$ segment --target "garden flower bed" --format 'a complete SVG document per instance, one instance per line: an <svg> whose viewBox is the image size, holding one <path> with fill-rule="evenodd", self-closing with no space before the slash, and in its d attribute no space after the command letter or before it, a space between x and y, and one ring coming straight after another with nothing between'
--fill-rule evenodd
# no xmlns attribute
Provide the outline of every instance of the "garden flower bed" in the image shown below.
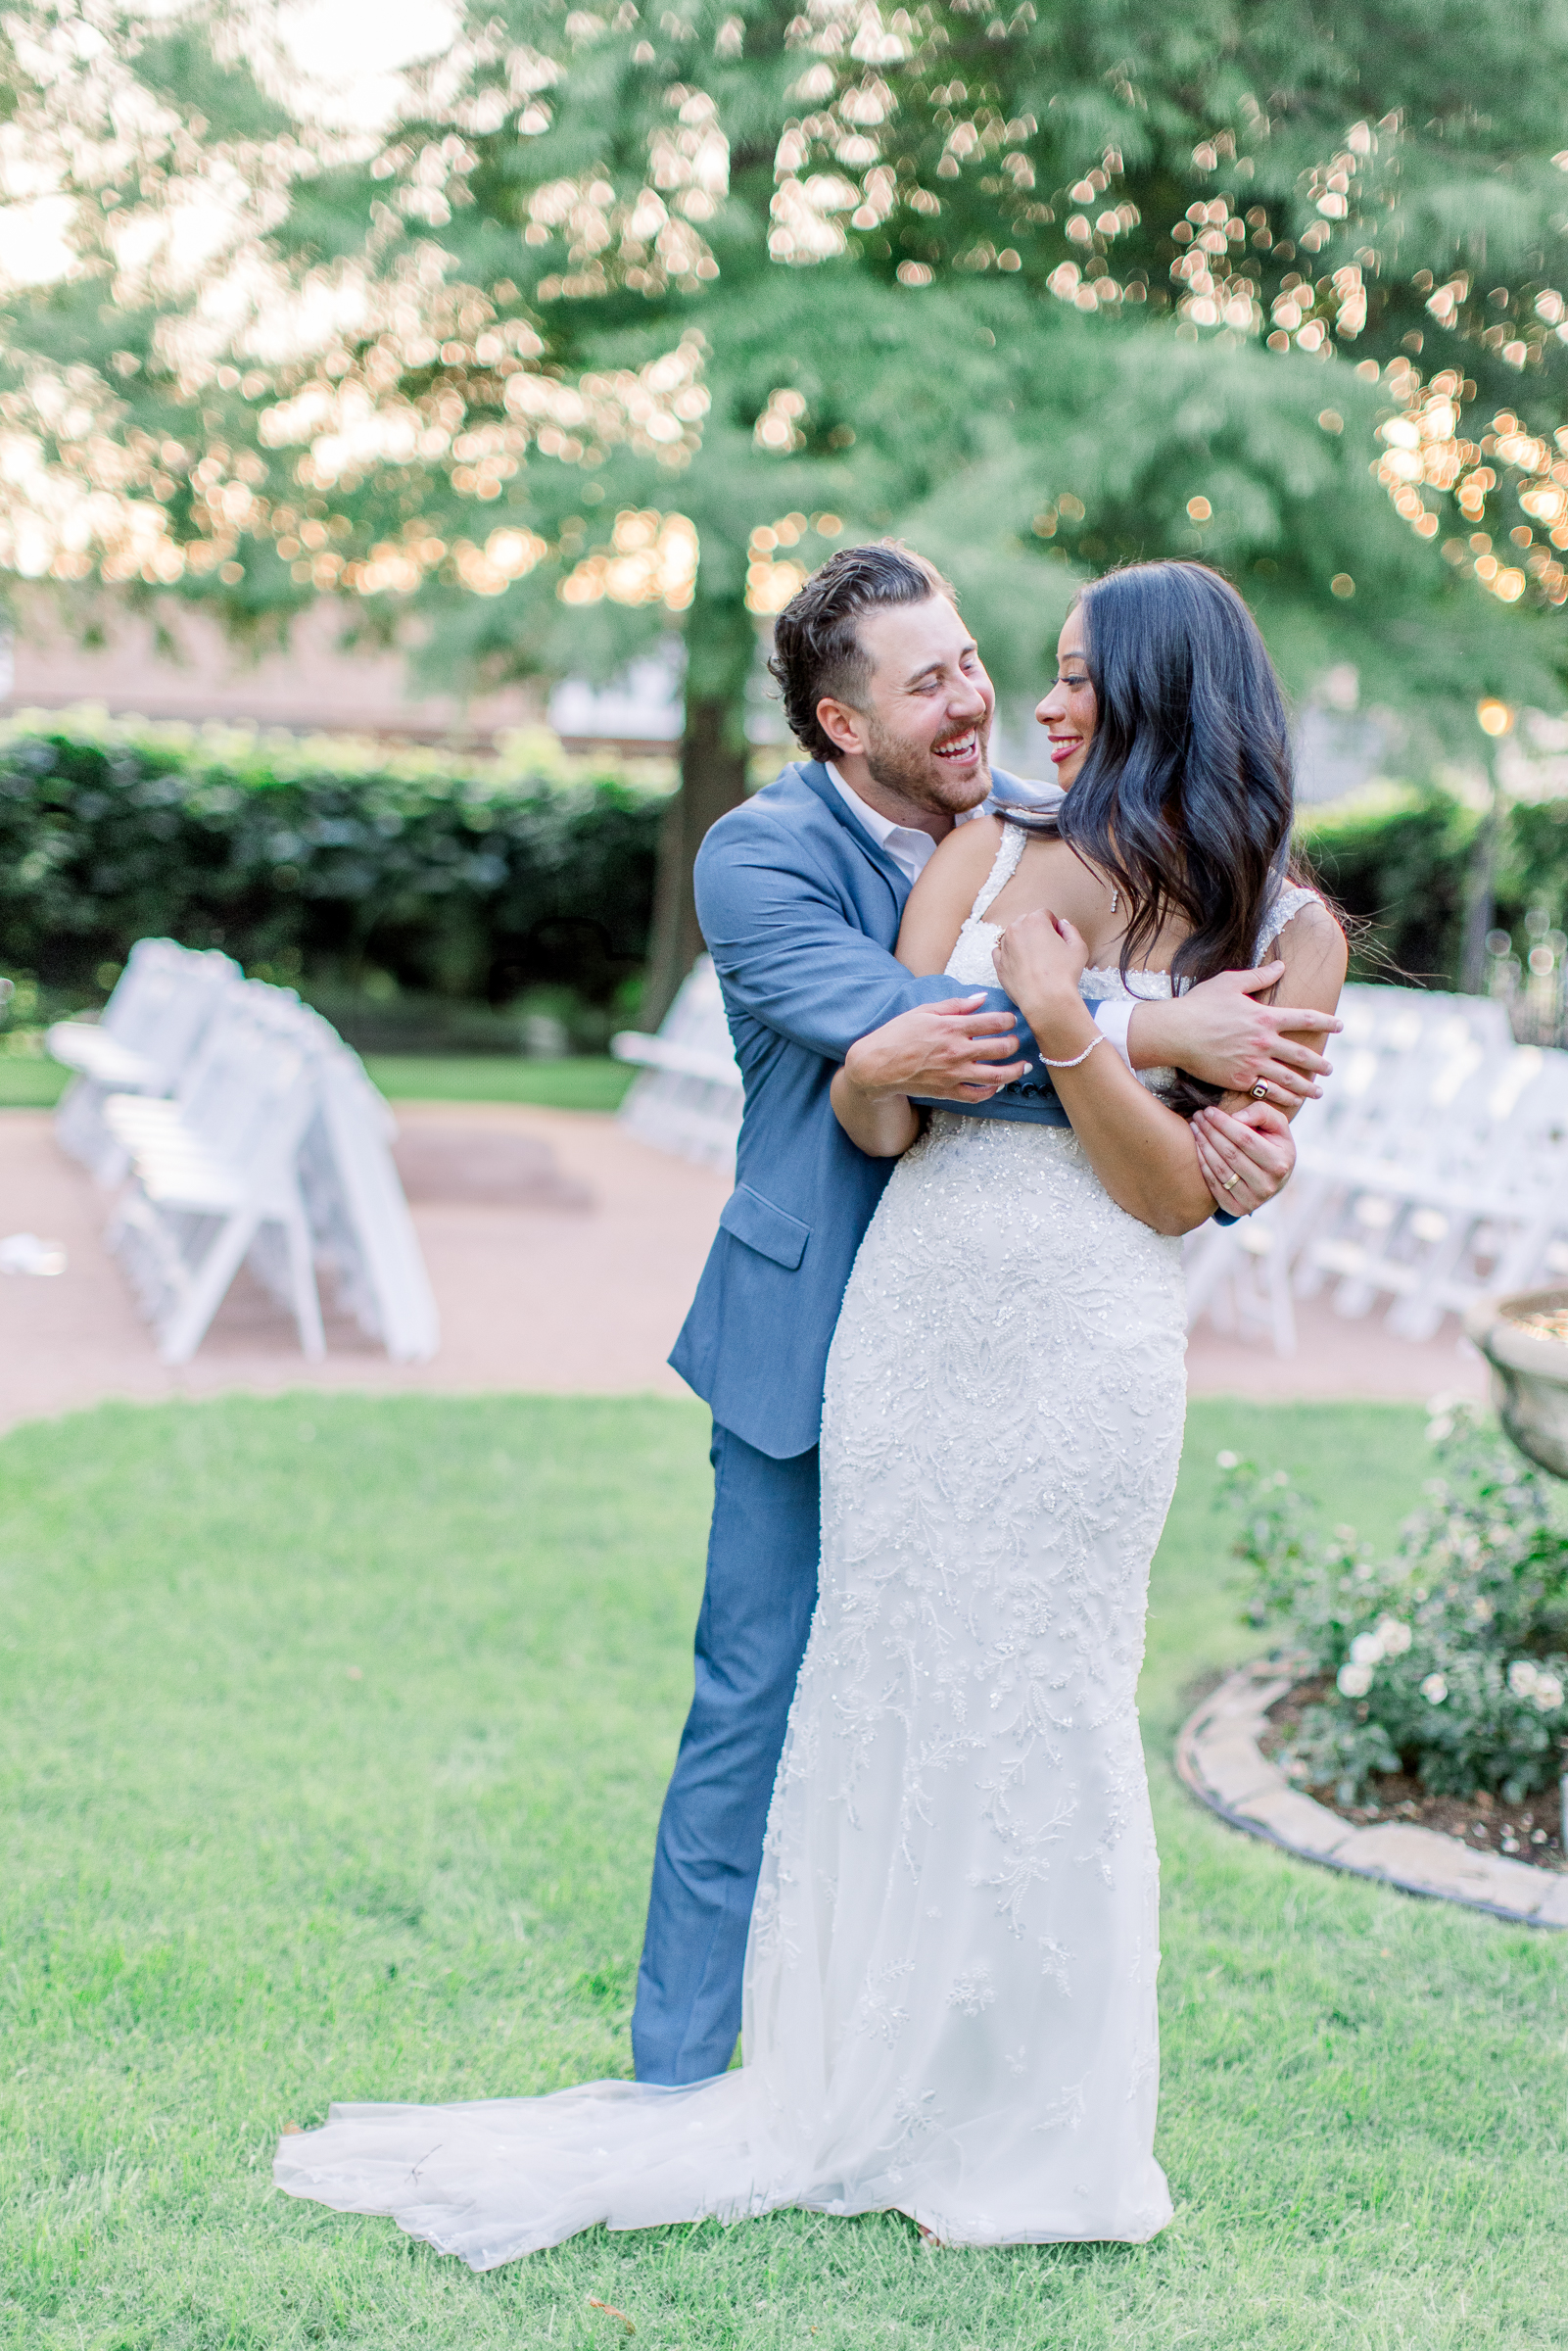
<svg viewBox="0 0 1568 2351"><path fill-rule="evenodd" d="M1195 1796L1229 1824L1305 1858L1409 1893L1484 1910L1513 1924L1568 1931L1568 1869L1545 1868L1396 1812L1352 1818L1352 1807L1323 1804L1293 1782L1263 1749L1269 1737L1269 1710L1291 1698L1298 1662L1265 1658L1231 1674L1193 1712L1177 1736L1175 1758L1178 1775Z"/></svg>
<svg viewBox="0 0 1568 2351"><path fill-rule="evenodd" d="M1231 1452L1218 1456L1224 1494L1243 1521L1235 1552L1251 1571L1247 1616L1286 1636L1277 1657L1234 1675L1190 1719L1181 1736L1180 1768L1190 1787L1228 1818L1313 1857L1538 1923L1568 1927L1568 1880L1562 1790L1568 1752L1568 1527L1560 1486L1539 1474L1466 1408L1436 1413L1428 1430L1444 1473L1426 1484L1427 1507L1406 1519L1394 1555L1379 1560L1347 1524L1322 1535L1285 1472L1262 1473Z"/></svg>
<svg viewBox="0 0 1568 2351"><path fill-rule="evenodd" d="M1412 1773L1401 1772L1372 1777L1361 1801L1342 1801L1332 1782L1307 1786L1307 1793L1317 1802L1357 1827L1383 1820L1407 1821L1463 1841L1473 1849L1500 1853L1547 1870L1568 1873L1562 1836L1561 1783L1513 1803L1485 1789L1467 1796L1432 1792ZM1267 1709L1267 1727L1259 1743L1261 1753L1272 1759L1291 1754L1293 1741L1310 1709L1326 1703L1333 1685L1321 1677L1295 1685Z"/></svg>

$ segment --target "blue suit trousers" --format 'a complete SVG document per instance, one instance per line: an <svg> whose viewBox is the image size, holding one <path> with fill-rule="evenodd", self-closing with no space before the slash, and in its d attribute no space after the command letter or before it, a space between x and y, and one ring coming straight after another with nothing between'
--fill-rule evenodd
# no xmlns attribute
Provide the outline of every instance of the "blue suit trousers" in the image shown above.
<svg viewBox="0 0 1568 2351"><path fill-rule="evenodd" d="M818 1450L776 1460L715 1423L711 1453L716 1485L704 1591L696 1631L694 1695L662 1812L633 2023L634 2063L639 2081L675 2086L706 2079L728 2068L739 2032L744 1952L769 1805L817 1595L820 1538Z"/></svg>

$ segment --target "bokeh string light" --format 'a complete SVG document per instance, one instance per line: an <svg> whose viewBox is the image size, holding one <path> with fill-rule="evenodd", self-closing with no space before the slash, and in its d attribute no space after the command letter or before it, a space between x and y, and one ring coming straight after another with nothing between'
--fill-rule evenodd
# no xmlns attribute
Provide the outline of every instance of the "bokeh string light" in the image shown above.
<svg viewBox="0 0 1568 2351"><path fill-rule="evenodd" d="M1412 363L1402 359L1387 369L1385 383L1398 408L1377 429L1384 451L1371 464L1399 513L1422 539L1436 540L1443 526L1442 507L1450 498L1466 530L1443 541L1444 557L1506 605L1530 600L1557 607L1568 601L1568 573L1559 551L1568 550L1568 427L1548 439L1528 432L1509 409L1495 413L1488 428L1472 439L1461 430L1463 398L1475 388L1453 368L1440 370L1426 383ZM1510 492L1516 510L1527 519L1509 525L1500 553L1494 545L1506 521Z"/></svg>
<svg viewBox="0 0 1568 2351"><path fill-rule="evenodd" d="M210 574L237 586L257 547L271 547L300 588L365 597L413 594L428 577L444 575L476 592L494 595L534 568L549 551L532 527L504 526L480 539L446 538L417 515L366 551L355 552L356 525L343 507L381 467L438 469L460 500L497 504L533 453L591 472L622 447L679 472L694 456L710 397L702 382L704 340L696 329L640 370L590 372L569 383L543 366L541 338L523 320L497 320L490 305L468 294L438 342L411 311L353 353L334 346L268 400L268 375L255 378L254 449L214 442L201 453L181 442L117 429L107 389L93 370L35 367L24 389L0 399L0 564L24 577L168 586ZM183 506L184 536L173 535L176 507Z"/></svg>
<svg viewBox="0 0 1568 2351"><path fill-rule="evenodd" d="M839 516L826 510L807 516L798 510L753 530L749 536L745 598L746 609L759 616L772 616L784 608L824 556L826 546L796 556L790 552L801 545L809 532L821 542L830 543L841 535L844 526Z"/></svg>

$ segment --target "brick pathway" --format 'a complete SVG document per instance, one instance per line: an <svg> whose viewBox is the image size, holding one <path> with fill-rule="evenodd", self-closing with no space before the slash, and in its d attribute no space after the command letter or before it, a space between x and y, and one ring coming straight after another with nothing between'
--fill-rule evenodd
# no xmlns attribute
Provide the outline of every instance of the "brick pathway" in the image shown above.
<svg viewBox="0 0 1568 2351"><path fill-rule="evenodd" d="M83 1172L56 1149L46 1112L0 1112L0 1234L27 1230L66 1244L69 1270L56 1279L0 1275L0 1427L117 1397L139 1399L309 1386L387 1390L689 1393L664 1362L694 1286L728 1185L719 1177L634 1141L608 1116L483 1104L400 1104L400 1159L442 1317L443 1348L428 1366L394 1366L349 1322L328 1316L329 1358L314 1367L300 1358L291 1323L270 1298L242 1275L193 1364L174 1371L160 1365L118 1267L101 1246L105 1203ZM1392 1339L1375 1324L1343 1322L1316 1303L1302 1313L1302 1350L1293 1362L1201 1329L1188 1356L1193 1392L1275 1397L1351 1395L1424 1398L1439 1390L1482 1391L1482 1366L1450 1337L1420 1347Z"/></svg>

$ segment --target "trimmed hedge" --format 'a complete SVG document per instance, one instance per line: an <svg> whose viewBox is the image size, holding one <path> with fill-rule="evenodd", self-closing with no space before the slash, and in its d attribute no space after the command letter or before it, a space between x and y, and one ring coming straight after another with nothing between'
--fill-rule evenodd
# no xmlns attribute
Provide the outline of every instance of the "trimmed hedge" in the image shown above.
<svg viewBox="0 0 1568 2351"><path fill-rule="evenodd" d="M1352 978L1440 987L1455 985L1459 976L1466 885L1481 820L1475 808L1437 788L1381 785L1305 814L1300 838L1308 865L1357 927L1352 942ZM1511 805L1503 823L1495 875L1496 923L1522 944L1525 914L1544 907L1554 926L1562 927L1568 908L1568 799Z"/></svg>
<svg viewBox="0 0 1568 2351"><path fill-rule="evenodd" d="M568 787L538 776L506 781L382 768L363 773L277 772L261 747L223 758L199 743L186 747L52 734L17 735L0 744L0 965L32 976L55 1001L98 1001L138 936L166 934L192 947L220 946L246 967L330 996L409 997L431 1004L504 1007L543 990L602 1016L637 984L646 952L662 800L608 780Z"/></svg>
<svg viewBox="0 0 1568 2351"><path fill-rule="evenodd" d="M166 934L193 946L220 945L251 972L300 984L365 1049L516 1050L519 1012L549 1011L579 1049L595 1050L635 1007L648 938L663 798L609 778L572 785L543 774L443 773L419 759L355 768L323 764L321 746L269 745L247 739L94 739L62 730L0 737L0 968L37 981L45 1011L100 1001L137 936ZM1384 784L1305 816L1302 840L1311 866L1361 929L1354 947L1354 976L1445 986L1457 979L1466 877L1480 818L1466 803L1437 789ZM1521 941L1524 914L1539 906L1560 927L1568 916L1568 799L1512 807L1504 826L1496 878L1497 921Z"/></svg>

